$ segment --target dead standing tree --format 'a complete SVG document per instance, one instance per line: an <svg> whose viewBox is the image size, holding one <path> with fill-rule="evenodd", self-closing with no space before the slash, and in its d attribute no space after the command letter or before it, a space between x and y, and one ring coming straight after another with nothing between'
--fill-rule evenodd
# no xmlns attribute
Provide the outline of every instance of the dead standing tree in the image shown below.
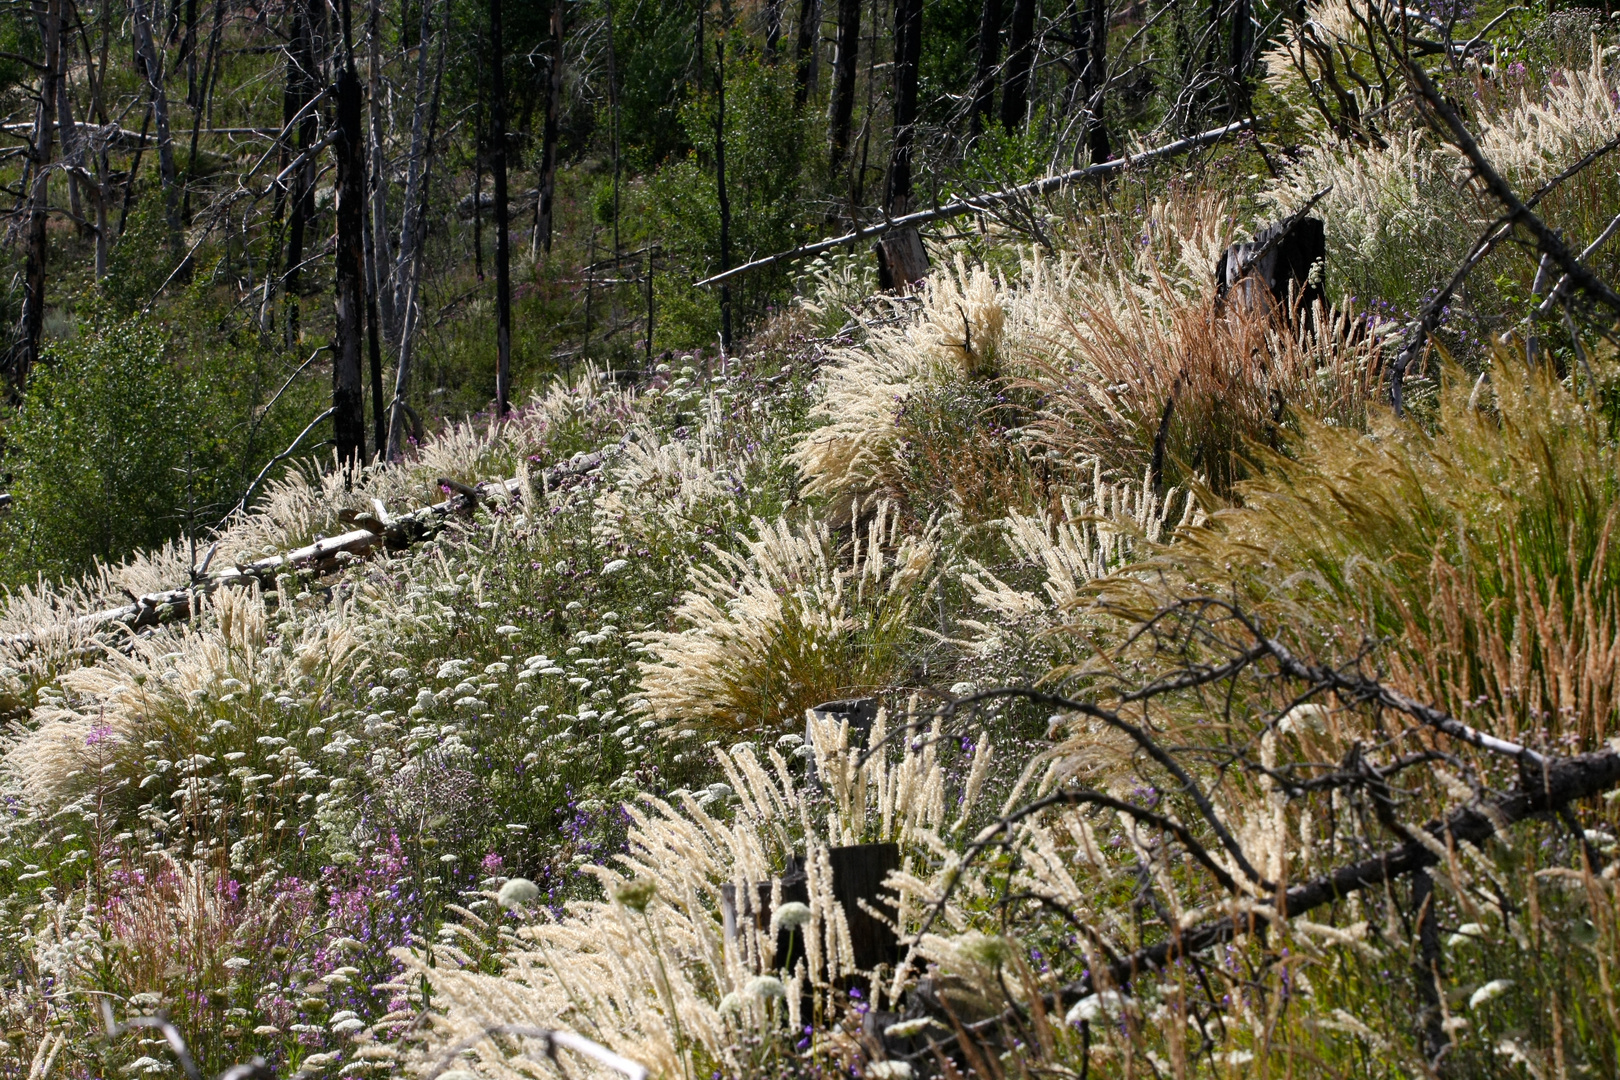
<svg viewBox="0 0 1620 1080"><path fill-rule="evenodd" d="M365 315L364 254L365 178L365 143L360 81L353 60L350 0L340 0L344 54L335 85L336 123L334 150L336 161L336 323L333 343L333 433L339 460L354 467L365 458L365 424L362 364Z"/></svg>
<svg viewBox="0 0 1620 1080"><path fill-rule="evenodd" d="M27 201L28 206L24 301L18 346L13 358L11 374L14 394L21 395L32 369L39 362L45 307L46 267L48 248L49 180L61 68L61 0L49 0L40 20L46 60L37 66L40 76L40 89L36 102L34 132L28 148L27 164L31 180Z"/></svg>
<svg viewBox="0 0 1620 1080"><path fill-rule="evenodd" d="M891 218L904 216L910 207L913 184L913 155L918 114L919 71L921 52L923 8L922 0L895 0L893 100L893 132L885 212ZM928 269L927 255L916 227L895 228L877 244L880 286L886 290L906 288L925 277Z"/></svg>

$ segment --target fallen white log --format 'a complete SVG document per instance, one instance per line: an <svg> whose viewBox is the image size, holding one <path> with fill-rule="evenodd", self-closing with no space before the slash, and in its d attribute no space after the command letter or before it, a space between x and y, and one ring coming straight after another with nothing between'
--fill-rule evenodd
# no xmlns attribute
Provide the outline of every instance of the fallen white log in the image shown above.
<svg viewBox="0 0 1620 1080"><path fill-rule="evenodd" d="M381 548L399 550L432 537L455 514L470 513L479 501L518 498L523 491L520 477L468 486L441 480L441 485L456 489L450 498L393 519L377 503L378 516L363 515L356 518L365 526L281 554L207 573L211 553L194 583L137 597L131 603L86 614L72 621L74 630L86 634L116 628L132 632L167 622L190 619L194 597L209 595L218 588L252 583L271 584L279 574L297 571L323 574L338 568L345 558L361 559ZM580 454L545 471L543 483L550 488L573 476L583 476L598 470L609 455L610 449ZM37 634L21 634L0 640L0 645L24 653L36 644Z"/></svg>

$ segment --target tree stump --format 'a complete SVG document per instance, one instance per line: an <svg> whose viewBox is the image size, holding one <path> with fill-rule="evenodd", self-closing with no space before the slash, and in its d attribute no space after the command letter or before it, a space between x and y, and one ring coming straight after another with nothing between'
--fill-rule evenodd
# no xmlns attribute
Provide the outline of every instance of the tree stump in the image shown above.
<svg viewBox="0 0 1620 1080"><path fill-rule="evenodd" d="M902 227L890 231L873 247L877 257L880 289L885 292L907 291L927 275L929 268L928 258L919 233L915 227Z"/></svg>
<svg viewBox="0 0 1620 1080"><path fill-rule="evenodd" d="M897 962L898 943L891 927L881 918L862 908L862 902L879 912L895 901L882 887L887 874L901 867L898 846L892 842L834 847L828 851L834 899L842 911L849 929L855 963L862 971ZM722 927L727 941L735 941L742 919L752 919L756 929L768 933L772 916L772 882L760 882L739 899L734 885L721 886ZM808 883L801 859L793 855L780 879L782 903L809 903ZM776 968L791 971L804 954L803 932L778 931L776 942Z"/></svg>
<svg viewBox="0 0 1620 1080"><path fill-rule="evenodd" d="M823 721L830 719L849 723L852 746L864 746L874 725L879 704L875 698L858 698L823 703L812 707L810 711ZM807 782L812 786L819 787L813 748L805 758ZM805 736L805 747L812 747L812 735L810 722L807 717Z"/></svg>
<svg viewBox="0 0 1620 1080"><path fill-rule="evenodd" d="M1311 320L1313 309L1323 299L1322 280L1326 257L1324 223L1318 218L1307 217L1292 221L1278 221L1257 234L1252 242L1232 244L1218 259L1215 270L1218 304L1234 303L1247 311L1280 309L1288 322Z"/></svg>
<svg viewBox="0 0 1620 1080"><path fill-rule="evenodd" d="M894 965L898 958L898 943L892 927L885 921L862 907L862 902L879 913L886 907L893 909L894 897L882 888L886 875L900 868L899 845L892 843L874 843L831 848L828 854L833 876L833 894L847 921L856 966L862 970L871 970L882 964Z"/></svg>

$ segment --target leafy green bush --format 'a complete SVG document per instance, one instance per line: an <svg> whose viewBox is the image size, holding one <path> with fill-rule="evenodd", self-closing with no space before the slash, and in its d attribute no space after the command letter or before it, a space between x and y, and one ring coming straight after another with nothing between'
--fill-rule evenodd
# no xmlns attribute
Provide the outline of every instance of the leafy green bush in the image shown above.
<svg viewBox="0 0 1620 1080"><path fill-rule="evenodd" d="M803 195L806 171L814 159L804 149L811 142L805 112L794 108L794 82L790 69L765 65L755 56L727 54L724 130L727 188L730 211L730 265L790 248L799 240L807 206ZM656 226L654 233L673 262L701 278L720 267L720 214L715 178L717 98L712 91L682 108L681 123L696 150L654 174L650 185ZM654 281L658 312L655 334L660 347L688 348L714 342L720 321L718 289L694 290L674 272ZM786 292L788 267L754 273L732 283L734 328L739 332Z"/></svg>
<svg viewBox="0 0 1620 1080"><path fill-rule="evenodd" d="M1 524L9 553L4 574L10 585L33 573L66 574L96 558L112 558L173 536L187 506L187 462L195 474L217 471L218 458L194 450L193 430L201 393L166 356L164 336L151 322L137 318L105 323L54 347L49 362L37 369L17 418L8 429L8 464L14 473L15 510Z"/></svg>

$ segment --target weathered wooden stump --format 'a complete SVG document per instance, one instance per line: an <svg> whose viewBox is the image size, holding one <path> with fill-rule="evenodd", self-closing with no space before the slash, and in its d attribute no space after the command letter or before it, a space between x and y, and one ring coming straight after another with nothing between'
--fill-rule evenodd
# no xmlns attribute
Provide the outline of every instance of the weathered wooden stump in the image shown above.
<svg viewBox="0 0 1620 1080"><path fill-rule="evenodd" d="M881 964L893 965L898 960L898 943L892 927L885 921L862 907L862 903L878 912L893 907L894 897L882 888L886 875L900 868L899 845L892 843L874 843L831 848L828 853L833 879L833 894L847 921L856 967L869 971Z"/></svg>
<svg viewBox="0 0 1620 1080"><path fill-rule="evenodd" d="M736 940L740 918L751 918L759 931L768 932L772 913L772 882L761 882L754 885L753 896L744 894L740 912L734 885L722 885L722 918L726 940ZM781 878L783 903L799 902L809 905L808 881L801 860L796 856L791 856ZM794 934L784 930L778 933L775 946L777 966L791 971L804 952L802 933Z"/></svg>
<svg viewBox="0 0 1620 1080"><path fill-rule="evenodd" d="M1233 244L1218 258L1215 270L1218 304L1240 305L1244 310L1280 310L1289 322L1310 320L1316 304L1323 299L1322 272L1316 268L1326 262L1324 223L1318 218L1299 217L1276 222L1257 234L1252 242Z"/></svg>
<svg viewBox="0 0 1620 1080"><path fill-rule="evenodd" d="M823 721L832 720L849 723L852 746L865 746L875 721L879 705L875 698L859 698L826 702L812 707L810 711ZM819 789L813 747L806 757L806 776L808 784ZM807 716L805 735L805 747L812 747L812 732L810 722Z"/></svg>
<svg viewBox="0 0 1620 1080"><path fill-rule="evenodd" d="M877 912L893 905L893 897L881 887L888 873L900 867L899 847L891 842L834 847L828 851L834 898L842 911L849 929L856 967L865 970L897 962L898 944L892 928L876 915L862 907L862 903ZM722 925L727 940L735 940L743 919L752 919L757 930L769 932L772 914L772 883L761 881L739 899L734 885L721 886ZM801 859L793 856L781 878L781 902L809 903L808 883ZM778 931L776 942L776 966L791 971L804 954L803 932Z"/></svg>
<svg viewBox="0 0 1620 1080"><path fill-rule="evenodd" d="M885 292L905 291L927 276L929 262L920 234L915 227L908 227L892 229L874 246L878 267L880 289Z"/></svg>

